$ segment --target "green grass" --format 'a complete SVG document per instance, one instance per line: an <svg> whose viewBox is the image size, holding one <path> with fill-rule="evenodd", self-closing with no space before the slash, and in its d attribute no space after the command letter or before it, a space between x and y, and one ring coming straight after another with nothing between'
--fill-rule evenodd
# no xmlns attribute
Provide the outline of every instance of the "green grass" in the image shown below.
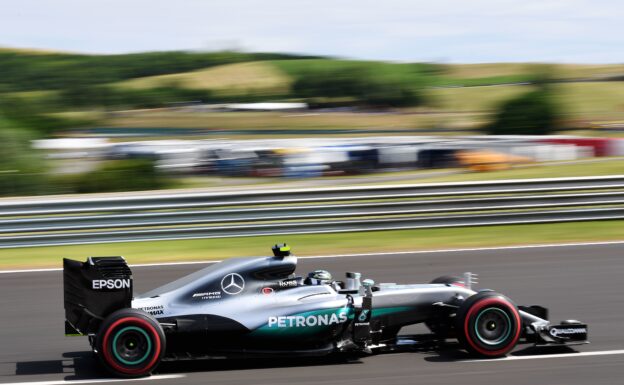
<svg viewBox="0 0 624 385"><path fill-rule="evenodd" d="M532 81L534 77L527 74L519 74L517 75L489 76L474 78L460 78L445 76L441 76L436 79L434 83L435 86L461 86L466 87L481 86L512 83L527 82Z"/></svg>
<svg viewBox="0 0 624 385"><path fill-rule="evenodd" d="M595 82L563 83L552 86L559 106L566 119L575 120L586 119L590 122L596 120L624 120L624 84L620 82ZM532 86L514 85L506 85L508 86L482 87L445 88L432 89L428 92L432 98L432 103L442 110L460 112L492 112L503 102L532 89Z"/></svg>
<svg viewBox="0 0 624 385"><path fill-rule="evenodd" d="M162 127L232 129L242 130L247 129L290 129L295 136L297 129L335 129L339 128L372 129L404 129L412 127L433 128L438 120L445 118L445 114L438 114L434 117L430 114L402 113L371 114L347 112L323 113L253 112L237 112L193 113L174 111L137 111L117 115L102 122L102 126L113 127Z"/></svg>
<svg viewBox="0 0 624 385"><path fill-rule="evenodd" d="M553 76L560 79L579 78L585 78L595 76L617 76L624 73L624 65L618 64L552 64L530 63L482 63L480 64L452 64L444 65L445 73L448 77L457 78L482 78L490 76L502 76L531 75L546 70L551 72Z"/></svg>
<svg viewBox="0 0 624 385"><path fill-rule="evenodd" d="M624 82L592 82L590 83L569 83L558 85L556 89L558 92L559 102L571 118L584 118L592 120L619 119L624 119Z"/></svg>
<svg viewBox="0 0 624 385"><path fill-rule="evenodd" d="M467 112L490 111L494 110L500 103L524 92L528 92L531 88L527 86L508 85L510 86L483 87L444 88L433 89L429 91L435 105L442 110L458 112Z"/></svg>
<svg viewBox="0 0 624 385"><path fill-rule="evenodd" d="M360 69L369 70L377 75L385 76L386 75L399 75L408 76L420 73L424 69L422 64L399 64L383 62L350 60L322 59L304 59L300 60L294 60L290 63L286 60L277 60L269 62L276 66L281 70L294 78L298 78L306 75L312 72Z"/></svg>
<svg viewBox="0 0 624 385"><path fill-rule="evenodd" d="M519 166L508 170L485 172L475 172L459 169L412 170L389 172L384 173L329 177L323 177L324 180L330 178L335 186L351 185L366 180L363 184L370 185L389 185L423 183L481 181L511 179L523 179L571 177L619 175L624 175L624 157L595 159L570 164L552 163ZM231 185L232 186L271 184L277 188L283 188L296 187L300 181L291 182L287 180L276 178L230 178L226 177L206 178L191 177L181 179L181 185L188 188ZM457 172L449 175L437 175L446 171Z"/></svg>
<svg viewBox="0 0 624 385"><path fill-rule="evenodd" d="M624 65L586 65L564 64L513 63L459 64L401 63L323 58L312 59L289 55L245 54L232 52L202 53L164 52L106 56L91 56L8 49L0 49L0 56L19 54L19 61L10 65L16 76L9 76L16 92L8 92L12 96L18 96L28 101L46 103L55 98L67 83L64 79L67 72L73 73L75 68L90 68L88 75L82 79L83 73L74 74L87 84L107 84L122 88L157 89L173 85L190 89L204 89L232 99L252 97L282 98L288 95L293 81L315 72L342 70L347 71L362 69L377 77L398 79L417 88L455 85L472 86L526 81L547 69L554 78L565 79L617 76L624 74ZM208 118L202 126L217 127L229 126L236 127L357 127L473 127L484 122L489 114L502 102L531 88L527 86L430 88L431 105L402 112L425 112L420 114L411 114L405 119L396 119L390 113L379 118L363 117L371 122L367 125L355 113L345 117L330 117L330 123L321 118L286 119L282 116L264 117L256 124L246 119ZM621 82L568 83L553 85L559 92L561 105L568 121L577 122L581 125L607 121L624 121L624 88ZM186 124L186 119L178 114L171 119L174 126L177 121ZM36 81L41 73L46 74L44 83ZM102 112L88 111L98 117ZM160 75L136 77L149 74Z"/></svg>
<svg viewBox="0 0 624 385"><path fill-rule="evenodd" d="M120 88L145 89L174 86L189 89L205 89L217 92L223 95L244 95L248 93L286 94L290 88L291 78L272 65L267 62L248 62L244 63L229 64L181 73L137 78L117 83Z"/></svg>
<svg viewBox="0 0 624 385"><path fill-rule="evenodd" d="M346 176L324 177L323 180L332 179L332 186L351 186L355 183L362 185L387 185L454 182L471 181L481 181L511 179L522 179L597 176L624 175L624 157L598 159L568 164L550 163L520 166L509 170L486 172L472 172L467 170L457 169L412 170L389 172L378 174L352 175ZM230 186L234 187L245 186L259 186L271 184L274 188L300 188L302 181L298 180L293 181L277 178L209 177L185 177L178 180L180 186L184 188L202 188ZM448 175L439 175L440 172L456 172ZM303 185L307 186L306 182L310 180L305 179Z"/></svg>
<svg viewBox="0 0 624 385"><path fill-rule="evenodd" d="M174 261L210 260L239 256L270 255L270 246L279 242L286 242L292 246L295 254L301 256L334 254L386 252L514 245L619 240L624 240L624 221L604 221L551 224L477 227L472 228L407 230L330 234L247 237L237 238L121 243L67 246L21 248L0 250L0 268L61 267L62 257L84 259L89 256L106 255L123 255L131 263L140 263Z"/></svg>
<svg viewBox="0 0 624 385"><path fill-rule="evenodd" d="M172 86L193 89L204 89L229 98L254 96L279 98L289 94L293 81L316 72L363 69L377 77L399 79L418 88L427 86L428 106L401 110L402 114L381 114L375 115L352 113L309 115L281 113L252 113L208 114L167 111L112 116L101 120L100 125L134 127L190 127L242 129L249 128L291 128L295 136L297 128L474 128L487 122L491 113L504 101L531 90L532 86L514 85L490 87L462 87L440 88L435 87L458 85L469 86L519 82L531 79L545 65L522 63L507 63L440 65L421 63L398 63L329 59L296 59L292 60L258 60L239 63L216 65L191 71L136 78L110 84L120 88L141 89L153 89ZM553 85L565 120L576 127L589 127L594 123L624 121L624 87L622 82L602 82L563 83ZM582 78L594 76L611 76L624 74L624 65L549 65L554 78ZM31 91L16 94L30 99L44 101L57 91ZM92 111L94 117L102 117L100 112Z"/></svg>
<svg viewBox="0 0 624 385"><path fill-rule="evenodd" d="M486 172L474 172L457 168L449 169L431 169L409 170L370 174L323 177L322 180L331 180L333 186L374 185L386 185L475 181L566 177L624 175L624 157L597 159L568 164L550 163L518 166L509 170ZM176 179L175 187L187 189L194 188L233 188L254 186L261 187L270 186L278 189L307 187L314 183L314 179L294 180L283 178L258 178L215 176L184 176ZM448 175L438 175L442 173L452 172ZM321 185L325 187L330 185Z"/></svg>
<svg viewBox="0 0 624 385"><path fill-rule="evenodd" d="M508 170L485 172L473 172L467 171L462 173L451 175L428 177L419 177L414 180L405 179L400 183L423 183L446 182L479 181L513 179L551 178L560 177L605 176L608 175L624 175L624 158L614 158L612 159L604 159L579 163L563 164L554 164L519 166Z"/></svg>
<svg viewBox="0 0 624 385"><path fill-rule="evenodd" d="M102 120L100 126L125 127L193 127L223 129L292 129L292 135L297 135L297 129L305 128L326 129L346 128L363 129L387 129L400 128L429 129L438 127L464 129L477 127L487 122L491 113L504 101L530 90L530 86L498 86L491 87L438 88L428 90L432 106L413 109L405 109L398 113L371 114L351 112L308 114L272 112L192 113L166 110L156 111L140 111L114 115ZM576 125L589 127L594 123L624 121L624 87L622 82L601 82L599 83L573 83L556 85L557 99L566 120ZM582 134L593 136L604 136L605 132L588 130Z"/></svg>

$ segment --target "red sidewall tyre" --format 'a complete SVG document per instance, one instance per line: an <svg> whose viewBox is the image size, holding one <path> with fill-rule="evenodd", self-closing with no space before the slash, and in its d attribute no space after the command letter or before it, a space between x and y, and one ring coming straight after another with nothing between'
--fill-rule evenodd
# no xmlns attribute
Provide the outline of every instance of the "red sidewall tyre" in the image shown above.
<svg viewBox="0 0 624 385"><path fill-rule="evenodd" d="M456 327L459 340L470 353L490 358L504 356L514 348L520 338L522 327L522 321L517 308L508 298L500 294L492 292L487 292L474 295L464 302L457 313L457 322ZM490 331L484 329L488 316L491 321L493 335L489 338L479 333L486 334ZM501 333L500 337L497 333Z"/></svg>
<svg viewBox="0 0 624 385"><path fill-rule="evenodd" d="M165 353L165 337L162 328L156 320L146 313L135 309L124 309L113 313L104 320L96 337L96 347L100 358L106 368L113 373L122 377L140 377L147 376L156 368Z"/></svg>

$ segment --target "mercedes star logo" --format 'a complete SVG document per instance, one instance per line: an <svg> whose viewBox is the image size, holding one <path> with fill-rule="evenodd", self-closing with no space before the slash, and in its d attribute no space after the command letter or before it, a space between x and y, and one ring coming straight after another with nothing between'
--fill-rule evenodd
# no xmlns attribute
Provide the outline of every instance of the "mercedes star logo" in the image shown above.
<svg viewBox="0 0 624 385"><path fill-rule="evenodd" d="M227 294L232 295L238 294L244 290L245 282L242 276L236 273L231 273L225 276L224 276L221 282L221 287L223 291Z"/></svg>

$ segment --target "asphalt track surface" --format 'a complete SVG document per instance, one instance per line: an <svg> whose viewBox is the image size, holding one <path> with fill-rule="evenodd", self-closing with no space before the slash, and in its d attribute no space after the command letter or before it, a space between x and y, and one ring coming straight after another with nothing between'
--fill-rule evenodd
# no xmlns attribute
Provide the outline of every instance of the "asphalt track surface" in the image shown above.
<svg viewBox="0 0 624 385"><path fill-rule="evenodd" d="M574 349L548 348L538 349L521 344L511 355L530 359L492 360L474 360L451 345L443 349L376 355L349 362L310 359L302 360L274 360L202 361L163 364L149 383L204 384L342 384L475 384L624 384L624 352L610 352L624 349L624 296L621 289L624 279L624 244L598 245L467 251L347 257L319 259L300 259L298 271L302 273L318 268L327 268L338 277L345 271L359 271L378 282L426 282L439 275L468 271L480 273L480 287L497 289L521 304L541 304L550 308L552 321L573 318L588 322L592 343ZM76 380L80 383L96 383L111 377L102 371L90 352L85 338L63 336L62 280L60 271L5 274L0 275L0 310L2 325L0 332L0 384L24 382L59 383ZM135 291L142 292L202 267L197 265L134 267ZM611 351L605 355L575 355L575 352L600 352Z"/></svg>

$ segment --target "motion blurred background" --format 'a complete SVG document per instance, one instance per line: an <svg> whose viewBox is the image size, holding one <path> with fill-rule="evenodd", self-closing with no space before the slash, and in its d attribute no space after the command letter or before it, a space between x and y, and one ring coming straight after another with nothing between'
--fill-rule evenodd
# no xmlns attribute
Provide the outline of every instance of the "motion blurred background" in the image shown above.
<svg viewBox="0 0 624 385"><path fill-rule="evenodd" d="M90 256L123 256L133 269L136 294L152 289L200 268L199 264L235 257L269 255L272 244L287 243L298 257L337 256L342 258L299 259L298 275L323 267L337 277L354 270L379 282L415 283L445 274L479 273L480 288L493 288L521 303L550 307L553 320L577 318L590 325L590 345L573 350L555 349L553 358L524 347L507 362L475 363L430 351L311 365L308 359L281 367L280 360L206 363L167 369L179 384L343 384L381 382L385 384L442 383L567 384L622 384L624 301L620 291L624 272L624 5L618 0L0 0L0 309L3 328L0 335L0 385L94 383L106 380L85 340L63 337L62 257L83 261ZM173 377L154 376L146 380L169 380Z"/></svg>
<svg viewBox="0 0 624 385"><path fill-rule="evenodd" d="M8 197L59 194L123 192L137 190L177 189L199 191L418 183L621 174L624 158L624 59L621 49L622 9L609 1L497 1L493 0L421 2L395 0L381 3L366 1L186 1L176 5L163 1L103 1L80 3L64 0L49 2L9 0L0 4L0 195Z"/></svg>

